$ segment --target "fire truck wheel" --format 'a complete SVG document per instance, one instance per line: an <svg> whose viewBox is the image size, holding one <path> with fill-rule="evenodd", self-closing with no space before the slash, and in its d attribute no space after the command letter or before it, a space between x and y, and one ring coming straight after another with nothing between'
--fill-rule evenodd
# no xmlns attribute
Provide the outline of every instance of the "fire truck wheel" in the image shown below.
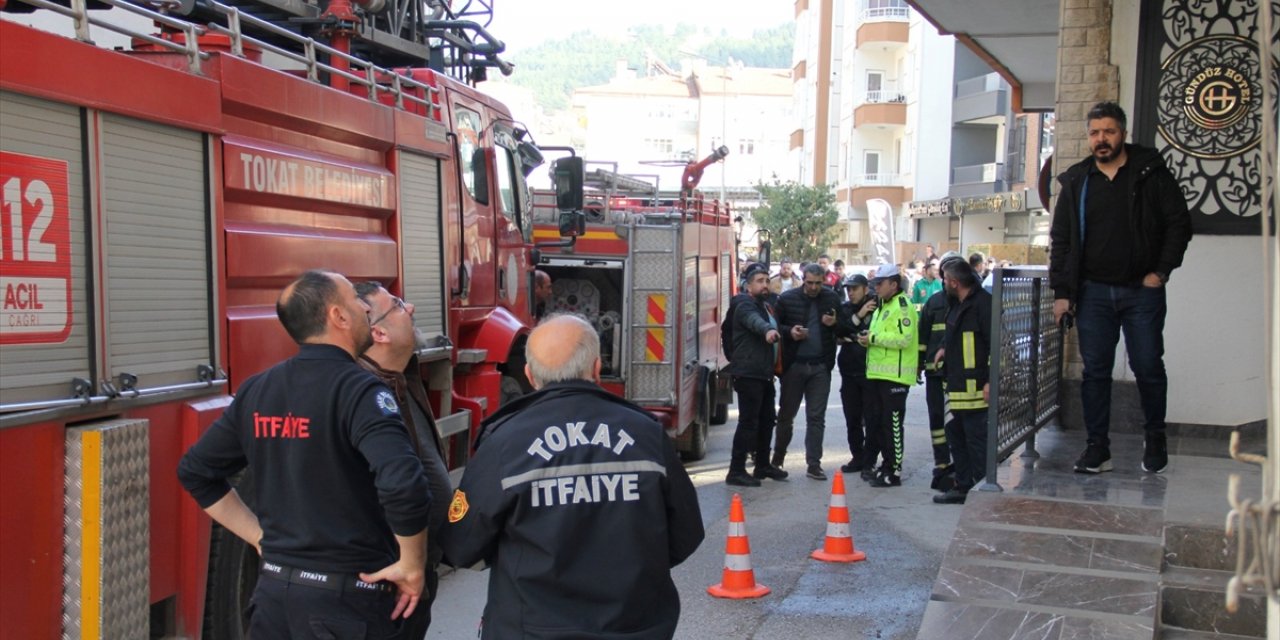
<svg viewBox="0 0 1280 640"><path fill-rule="evenodd" d="M509 375L505 375L501 378L500 389L500 406L506 404L510 401L525 394L526 392L520 380L513 376Z"/></svg>
<svg viewBox="0 0 1280 640"><path fill-rule="evenodd" d="M253 548L219 525L214 523L210 543L210 553L203 637L208 640L243 640L249 622L245 615L258 578L259 558ZM243 500L252 508L252 477L246 474L240 480L238 490Z"/></svg>
<svg viewBox="0 0 1280 640"><path fill-rule="evenodd" d="M681 449L681 456L684 461L699 461L705 458L707 453L707 443L709 426L704 422L695 422L689 426L689 439L687 448Z"/></svg>
<svg viewBox="0 0 1280 640"><path fill-rule="evenodd" d="M717 403L715 407L710 419L710 425L722 425L727 423L728 419L728 403Z"/></svg>

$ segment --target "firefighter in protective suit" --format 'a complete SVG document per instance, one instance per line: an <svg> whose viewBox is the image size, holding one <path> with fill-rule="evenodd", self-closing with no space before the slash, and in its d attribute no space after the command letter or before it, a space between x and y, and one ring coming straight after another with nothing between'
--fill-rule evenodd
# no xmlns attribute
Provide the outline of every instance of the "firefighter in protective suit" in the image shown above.
<svg viewBox="0 0 1280 640"><path fill-rule="evenodd" d="M599 340L591 325L577 316L563 315L546 320L531 333L526 350L526 374L537 391L513 401L486 420L474 454L452 501L442 541L448 563L465 568L482 560L492 566L482 628L482 638L672 638L681 604L669 570L690 556L705 537L696 493L671 441L660 424L640 408L605 391L596 384L600 373Z"/></svg>

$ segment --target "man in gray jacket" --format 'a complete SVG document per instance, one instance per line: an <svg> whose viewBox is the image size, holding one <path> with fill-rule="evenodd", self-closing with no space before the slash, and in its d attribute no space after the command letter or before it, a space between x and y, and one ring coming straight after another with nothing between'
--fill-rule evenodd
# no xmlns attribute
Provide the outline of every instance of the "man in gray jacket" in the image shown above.
<svg viewBox="0 0 1280 640"><path fill-rule="evenodd" d="M731 308L733 333L729 372L733 377L738 398L739 418L734 438L726 484L738 486L761 486L760 478L783 479L787 473L769 464L769 443L776 420L774 384L776 349L780 336L771 311L764 302L768 290L768 269L764 264L754 263L743 270L747 296L737 296ZM755 452L755 477L746 471L746 456L749 451Z"/></svg>

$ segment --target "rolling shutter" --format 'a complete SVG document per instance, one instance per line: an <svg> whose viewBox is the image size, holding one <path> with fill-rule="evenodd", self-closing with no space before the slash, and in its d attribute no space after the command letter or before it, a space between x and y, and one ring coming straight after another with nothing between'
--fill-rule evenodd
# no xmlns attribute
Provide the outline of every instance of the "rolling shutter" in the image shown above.
<svg viewBox="0 0 1280 640"><path fill-rule="evenodd" d="M438 159L401 151L400 175L401 230L404 280L403 287L405 300L415 305L414 324L430 338L446 334L445 315L443 252L441 236L440 163Z"/></svg>
<svg viewBox="0 0 1280 640"><path fill-rule="evenodd" d="M68 211L54 214L67 216L70 252L70 332L65 336L30 344L0 343L0 405L71 398L71 379L77 378L91 379L86 274L86 251L83 144L80 110L76 107L37 99L14 93L0 91L0 151L65 163ZM0 213L8 217L11 209L6 206ZM47 298L52 292L46 290L44 303L53 302ZM8 312L0 321L9 322Z"/></svg>
<svg viewBox="0 0 1280 640"><path fill-rule="evenodd" d="M102 121L102 192L104 196L107 364L108 375L133 374L140 389L197 380L196 366L211 363L210 307L209 296L210 263L208 234L206 154L201 133L105 114Z"/></svg>

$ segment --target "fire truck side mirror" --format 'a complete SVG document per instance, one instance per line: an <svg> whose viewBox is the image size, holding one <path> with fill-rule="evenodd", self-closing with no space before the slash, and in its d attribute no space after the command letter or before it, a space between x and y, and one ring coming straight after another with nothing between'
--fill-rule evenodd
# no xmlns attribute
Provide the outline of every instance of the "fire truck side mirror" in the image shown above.
<svg viewBox="0 0 1280 640"><path fill-rule="evenodd" d="M562 237L571 237L575 238L585 234L586 228L586 215L581 211L561 211L559 214L559 235Z"/></svg>
<svg viewBox="0 0 1280 640"><path fill-rule="evenodd" d="M584 171L584 163L582 158L577 156L570 156L557 159L553 164L551 170L556 196L557 209L561 212L570 211L581 211L583 207Z"/></svg>

